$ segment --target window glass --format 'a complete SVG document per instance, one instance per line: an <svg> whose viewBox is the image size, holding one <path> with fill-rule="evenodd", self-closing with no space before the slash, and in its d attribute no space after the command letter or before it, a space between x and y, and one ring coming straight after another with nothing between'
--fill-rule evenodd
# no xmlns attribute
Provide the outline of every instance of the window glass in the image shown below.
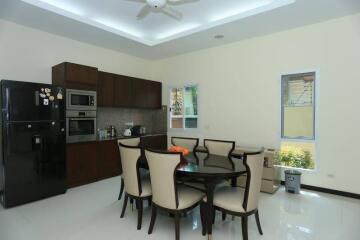
<svg viewBox="0 0 360 240"><path fill-rule="evenodd" d="M185 117L185 128L197 128L197 114L198 116L197 109L198 106L197 101L197 86L186 86L185 89L185 93L184 97L185 97L184 101Z"/></svg>
<svg viewBox="0 0 360 240"><path fill-rule="evenodd" d="M278 163L277 164L282 166L298 168L309 169L314 169L315 165L315 159L316 153L315 142L304 142L286 141L282 141L280 150L277 154L277 159Z"/></svg>
<svg viewBox="0 0 360 240"><path fill-rule="evenodd" d="M314 125L315 121L314 94L315 86L314 88L315 73L302 74L286 75L282 77L282 138L299 139L315 139L315 127Z"/></svg>
<svg viewBox="0 0 360 240"><path fill-rule="evenodd" d="M170 92L170 128L190 129L198 127L198 89L197 85L189 85L179 88L172 88Z"/></svg>
<svg viewBox="0 0 360 240"><path fill-rule="evenodd" d="M171 117L170 115L171 123L171 128L183 128L183 88L173 88L171 91Z"/></svg>

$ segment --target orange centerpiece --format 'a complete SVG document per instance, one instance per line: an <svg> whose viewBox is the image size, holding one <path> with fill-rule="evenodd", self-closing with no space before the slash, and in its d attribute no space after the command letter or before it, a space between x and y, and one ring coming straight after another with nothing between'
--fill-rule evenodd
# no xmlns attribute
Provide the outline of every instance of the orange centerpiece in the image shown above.
<svg viewBox="0 0 360 240"><path fill-rule="evenodd" d="M173 146L169 148L169 151L172 152L177 152L182 153L183 157L184 156L188 155L190 151L186 148L179 146Z"/></svg>

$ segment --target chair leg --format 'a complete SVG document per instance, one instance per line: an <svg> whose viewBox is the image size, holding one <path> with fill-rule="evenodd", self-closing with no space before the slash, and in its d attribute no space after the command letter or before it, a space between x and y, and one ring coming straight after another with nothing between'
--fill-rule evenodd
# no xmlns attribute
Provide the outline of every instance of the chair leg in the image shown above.
<svg viewBox="0 0 360 240"><path fill-rule="evenodd" d="M179 213L175 213L175 239L178 240L180 239L180 215Z"/></svg>
<svg viewBox="0 0 360 240"><path fill-rule="evenodd" d="M261 226L259 216L259 214L258 209L255 213L256 222L257 224L258 230L261 236L262 234L263 236L263 232Z"/></svg>
<svg viewBox="0 0 360 240"><path fill-rule="evenodd" d="M122 177L121 179L121 183L120 190L118 198L118 200L120 200L122 196L124 189L124 181Z"/></svg>
<svg viewBox="0 0 360 240"><path fill-rule="evenodd" d="M129 195L125 194L125 198L123 204L122 212L120 217L123 218L124 216L127 205L128 200L128 196Z"/></svg>
<svg viewBox="0 0 360 240"><path fill-rule="evenodd" d="M226 213L224 212L222 212L222 220L225 221L226 219Z"/></svg>
<svg viewBox="0 0 360 240"><path fill-rule="evenodd" d="M213 209L213 213L212 224L216 223L215 222L216 211L217 210Z"/></svg>
<svg viewBox="0 0 360 240"><path fill-rule="evenodd" d="M248 217L246 216L242 217L241 216L242 228L243 240L248 240Z"/></svg>
<svg viewBox="0 0 360 240"><path fill-rule="evenodd" d="M237 178L235 177L230 179L232 180L229 182L231 182L231 186L234 187L236 187L237 183Z"/></svg>
<svg viewBox="0 0 360 240"><path fill-rule="evenodd" d="M134 199L130 198L130 203L131 211L133 211L133 200Z"/></svg>
<svg viewBox="0 0 360 240"><path fill-rule="evenodd" d="M143 205L143 201L141 199L137 199L136 201L137 205L138 217L138 222L137 229L139 230L141 229L142 221Z"/></svg>
<svg viewBox="0 0 360 240"><path fill-rule="evenodd" d="M148 234L152 234L153 230L157 215L157 209L155 205L153 203L152 207L152 211L151 220L148 232Z"/></svg>
<svg viewBox="0 0 360 240"><path fill-rule="evenodd" d="M205 215L204 211L205 207L205 205L202 201L202 203L200 203L200 214L202 226L202 235L205 236L206 234L206 228Z"/></svg>

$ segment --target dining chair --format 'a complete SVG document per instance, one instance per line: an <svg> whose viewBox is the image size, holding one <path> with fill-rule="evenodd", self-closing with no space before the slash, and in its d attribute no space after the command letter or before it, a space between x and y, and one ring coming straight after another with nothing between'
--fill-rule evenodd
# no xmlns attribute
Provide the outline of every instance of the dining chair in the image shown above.
<svg viewBox="0 0 360 240"><path fill-rule="evenodd" d="M206 149L208 154L222 156L224 156L228 158L228 164L232 166L233 168L233 163L231 155L235 148L235 141L218 140L212 139L204 139L204 146ZM206 162L206 158L205 157L204 164L204 165L211 166L212 162ZM236 182L236 178L231 180L235 183ZM222 182L225 183L225 181Z"/></svg>
<svg viewBox="0 0 360 240"><path fill-rule="evenodd" d="M125 197L121 214L121 218L125 217L124 216L128 200L128 199L135 200L137 211L138 209L138 219L137 230L141 229L142 221L143 204L143 200L150 200L152 195L151 183L150 183L149 179L140 177L139 166L139 161L141 157L141 148L132 146L127 146L120 143L119 147L120 149L122 168L123 166L123 174L125 189Z"/></svg>
<svg viewBox="0 0 360 240"><path fill-rule="evenodd" d="M186 148L190 151L194 153L199 144L199 140L198 138L194 138L178 137L171 137L171 144L174 146L180 146Z"/></svg>
<svg viewBox="0 0 360 240"><path fill-rule="evenodd" d="M117 139L118 144L119 148L121 143L122 144L128 146L139 146L140 142L140 138L138 137L133 138ZM122 175L120 175L121 179L120 191L119 194L118 199L119 201L122 197L122 196L124 189L124 181ZM120 153L120 148L119 150L119 155ZM121 155L120 158L121 160ZM121 164L121 161L120 162ZM122 170L122 167L121 168Z"/></svg>
<svg viewBox="0 0 360 240"><path fill-rule="evenodd" d="M197 148L199 145L199 139L197 138L177 137L171 137L171 144L174 146L180 146L185 148L189 150L191 155L192 153L197 163L199 163L199 161L197 156L195 152ZM201 191L205 191L204 183L201 181L197 179L185 178L184 177L178 181L188 186L196 189Z"/></svg>
<svg viewBox="0 0 360 240"><path fill-rule="evenodd" d="M167 152L162 152L150 150L145 150L145 153L150 171L150 177L152 184L152 190L153 194L152 199L152 211L151 220L148 232L148 234L152 234L157 214L157 209L161 209L166 211L169 213L174 215L175 225L175 236L176 240L180 240L180 217L185 213L196 207L201 203L204 196L204 193L185 186L176 184L175 178L176 174L176 169L181 163L181 153Z"/></svg>
<svg viewBox="0 0 360 240"><path fill-rule="evenodd" d="M204 139L204 146L209 154L217 155L222 156L228 157L229 161L229 163L233 165L231 155L235 148L235 141L222 140L210 139ZM223 180L217 185L225 186L230 185L228 181ZM223 211L222 215L222 219L224 220L226 219L226 215ZM233 186L236 182L236 178L232 179L232 181ZM214 213L213 215L215 218L216 214L216 210L214 210Z"/></svg>
<svg viewBox="0 0 360 240"><path fill-rule="evenodd" d="M244 240L248 240L248 217L254 213L259 233L263 235L259 217L258 202L260 193L262 178L263 167L264 157L264 149L260 150L262 151L251 153L245 153L243 156L243 163L247 171L247 176L246 185L245 189L239 187L225 186L216 190L214 196L213 201L214 209L218 210L229 215L241 217L243 238ZM205 203L207 198L204 198Z"/></svg>
<svg viewBox="0 0 360 240"><path fill-rule="evenodd" d="M233 151L235 148L235 141L216 140L212 139L204 139L204 146L207 150L209 154L217 155L222 156L226 156L230 158L228 159L231 159L231 155Z"/></svg>

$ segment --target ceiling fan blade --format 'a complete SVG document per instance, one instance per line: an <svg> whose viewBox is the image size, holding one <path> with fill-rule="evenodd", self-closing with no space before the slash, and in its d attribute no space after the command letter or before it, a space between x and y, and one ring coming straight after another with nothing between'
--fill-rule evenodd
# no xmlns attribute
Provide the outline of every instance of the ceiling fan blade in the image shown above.
<svg viewBox="0 0 360 240"><path fill-rule="evenodd" d="M192 3L200 1L201 0L168 0L168 4L171 5L179 5L183 4Z"/></svg>
<svg viewBox="0 0 360 240"><path fill-rule="evenodd" d="M142 3L146 3L146 0L125 0L123 1L133 2Z"/></svg>
<svg viewBox="0 0 360 240"><path fill-rule="evenodd" d="M177 20L181 20L183 16L183 14L177 10L171 7L167 6L166 6L160 10L162 11L162 12L167 15Z"/></svg>
<svg viewBox="0 0 360 240"><path fill-rule="evenodd" d="M137 16L138 21L139 20L144 18L150 13L151 9L152 8L148 5L145 5L140 11Z"/></svg>

